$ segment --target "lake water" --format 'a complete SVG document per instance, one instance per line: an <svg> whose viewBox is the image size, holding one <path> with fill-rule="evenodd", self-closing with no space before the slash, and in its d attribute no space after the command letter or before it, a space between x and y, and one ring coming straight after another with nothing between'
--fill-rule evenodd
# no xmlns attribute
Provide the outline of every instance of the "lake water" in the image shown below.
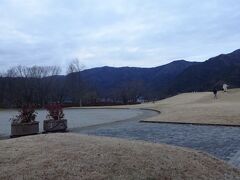
<svg viewBox="0 0 240 180"><path fill-rule="evenodd" d="M68 119L68 128L72 131L75 129L91 126L103 124L110 123L118 121L127 120L135 118L140 118L146 115L145 110L131 109L84 109L70 108L66 108L68 109L64 109L65 118ZM10 135L11 127L11 123L9 119L16 115L18 113L17 110L0 110L0 136L8 136ZM40 131L42 131L43 124L43 120L46 119L47 112L44 110L38 110L38 115L36 119L36 120L40 122Z"/></svg>

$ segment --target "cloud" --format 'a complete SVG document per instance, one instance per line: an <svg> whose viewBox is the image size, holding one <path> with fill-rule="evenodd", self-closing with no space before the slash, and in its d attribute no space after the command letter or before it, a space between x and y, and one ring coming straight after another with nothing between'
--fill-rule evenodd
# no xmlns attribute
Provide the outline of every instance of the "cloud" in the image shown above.
<svg viewBox="0 0 240 180"><path fill-rule="evenodd" d="M16 64L33 65L48 65L59 64L64 68L67 63L74 58L79 58L87 68L106 65L113 66L136 66L149 67L161 65L176 59L183 59L195 61L202 61L218 54L230 52L236 49L240 48L240 11L239 13L240 5L238 0L204 0L200 1L184 0L174 0L170 1L164 0L117 0L113 1L109 0L50 0L2 0L0 3L0 64L2 70Z"/></svg>

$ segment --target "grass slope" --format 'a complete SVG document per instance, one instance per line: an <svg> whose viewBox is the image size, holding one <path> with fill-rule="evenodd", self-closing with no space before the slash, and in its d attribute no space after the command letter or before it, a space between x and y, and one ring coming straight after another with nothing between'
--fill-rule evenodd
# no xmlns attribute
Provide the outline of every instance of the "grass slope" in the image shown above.
<svg viewBox="0 0 240 180"><path fill-rule="evenodd" d="M240 171L226 164L226 163L211 156L188 149L165 145L134 141L129 141L118 139L87 136L70 134L52 134L31 136L14 139L2 140L0 144L0 179L72 179L70 180L79 179L219 179L240 179Z"/></svg>
<svg viewBox="0 0 240 180"><path fill-rule="evenodd" d="M199 123L212 124L219 124L240 125L240 89L231 89L228 93L218 92L218 99L214 99L212 92L190 93L186 93L182 94L169 98L156 102L155 104L151 103L142 104L134 107L145 108L149 108L161 111L161 114L146 120L152 121L171 122Z"/></svg>

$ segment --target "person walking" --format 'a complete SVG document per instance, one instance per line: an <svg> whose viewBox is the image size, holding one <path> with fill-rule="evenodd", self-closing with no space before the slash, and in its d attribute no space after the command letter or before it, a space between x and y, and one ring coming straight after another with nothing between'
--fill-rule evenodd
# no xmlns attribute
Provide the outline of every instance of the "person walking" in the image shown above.
<svg viewBox="0 0 240 180"><path fill-rule="evenodd" d="M227 90L228 86L227 84L223 84L223 91L226 92L227 92L228 88Z"/></svg>
<svg viewBox="0 0 240 180"><path fill-rule="evenodd" d="M214 99L217 99L217 88L215 86L213 89Z"/></svg>

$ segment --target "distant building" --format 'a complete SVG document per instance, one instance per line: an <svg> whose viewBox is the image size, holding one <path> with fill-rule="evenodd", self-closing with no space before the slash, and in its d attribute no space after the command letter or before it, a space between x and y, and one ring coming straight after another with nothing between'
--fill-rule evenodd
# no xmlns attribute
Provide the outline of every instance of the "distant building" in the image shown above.
<svg viewBox="0 0 240 180"><path fill-rule="evenodd" d="M62 103L67 105L68 104L72 104L73 102L71 98L66 98L62 101L64 102Z"/></svg>
<svg viewBox="0 0 240 180"><path fill-rule="evenodd" d="M145 101L144 97L138 97L137 99L137 103L144 103Z"/></svg>

